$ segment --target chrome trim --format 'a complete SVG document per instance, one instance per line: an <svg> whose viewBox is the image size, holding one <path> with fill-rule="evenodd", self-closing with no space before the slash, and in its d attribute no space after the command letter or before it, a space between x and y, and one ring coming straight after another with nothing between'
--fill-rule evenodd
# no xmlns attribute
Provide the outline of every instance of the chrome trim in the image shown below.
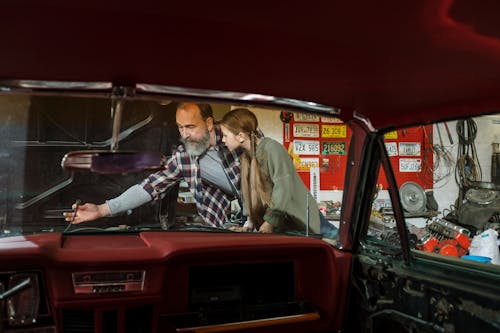
<svg viewBox="0 0 500 333"><path fill-rule="evenodd" d="M309 101L304 101L295 99L278 97L253 93L232 92L216 90L189 88L139 83L135 87L136 91L145 93L156 94L161 94L202 98L218 99L245 102L250 102L258 104L277 105L285 107L303 109L308 111L326 113L330 115L337 116L341 113L341 109ZM51 90L110 90L115 86L110 82L83 82L61 81L23 80L5 80L0 82L0 91L12 91L16 89Z"/></svg>
<svg viewBox="0 0 500 333"><path fill-rule="evenodd" d="M75 294L92 294L111 293L134 292L139 292L144 290L146 271L144 270L132 270L128 271L103 271L81 272L76 272L72 273L73 289ZM100 279L96 278L100 276Z"/></svg>
<svg viewBox="0 0 500 333"><path fill-rule="evenodd" d="M37 274L35 273L20 273L22 272L13 274L9 278L9 290L2 295L8 294L6 307L5 305L9 325L19 327L19 326L32 325L37 323L40 300L40 292Z"/></svg>
<svg viewBox="0 0 500 333"><path fill-rule="evenodd" d="M184 88L169 86L146 84L136 84L136 92L140 92L194 97L205 98L221 99L245 102L251 102L265 104L273 104L288 107L305 109L311 111L327 113L331 115L339 115L341 109L312 102L287 98L283 98L266 95L251 93L230 92L215 90L188 88Z"/></svg>
<svg viewBox="0 0 500 333"><path fill-rule="evenodd" d="M372 132L375 132L376 130L371 123L371 121L366 117L360 113L356 111L353 112L353 117L358 120L365 124L368 129Z"/></svg>
<svg viewBox="0 0 500 333"><path fill-rule="evenodd" d="M1 293L0 296L0 301L6 300L8 298L29 287L33 285L33 281L31 279L29 274L28 277L24 280L23 280L19 283L11 287L9 284L9 289L6 291Z"/></svg>
<svg viewBox="0 0 500 333"><path fill-rule="evenodd" d="M112 89L113 85L111 82L84 82L62 81L50 81L28 80L7 80L5 81L0 81L0 90L11 91L9 90L18 88L31 89L57 89L80 90L108 90Z"/></svg>

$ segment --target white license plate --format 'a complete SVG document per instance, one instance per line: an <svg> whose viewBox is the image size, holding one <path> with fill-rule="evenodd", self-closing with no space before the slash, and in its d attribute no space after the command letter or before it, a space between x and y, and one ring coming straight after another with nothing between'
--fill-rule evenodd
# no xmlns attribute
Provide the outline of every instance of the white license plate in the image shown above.
<svg viewBox="0 0 500 333"><path fill-rule="evenodd" d="M297 122L318 122L319 120L319 116L317 115L308 114L302 113L294 113L294 120Z"/></svg>
<svg viewBox="0 0 500 333"><path fill-rule="evenodd" d="M399 163L399 171L402 172L420 172L422 163L421 164L421 159L412 159L400 158Z"/></svg>
<svg viewBox="0 0 500 333"><path fill-rule="evenodd" d="M295 124L293 125L294 137L319 137L319 125L317 124Z"/></svg>
<svg viewBox="0 0 500 333"><path fill-rule="evenodd" d="M397 156L398 154L397 143L395 142L386 142L385 145L387 151L389 156Z"/></svg>
<svg viewBox="0 0 500 333"><path fill-rule="evenodd" d="M421 150L420 143L416 142L400 142L399 145L399 155L402 156L420 156L421 152Z"/></svg>
<svg viewBox="0 0 500 333"><path fill-rule="evenodd" d="M319 141L307 140L295 140L294 139L293 146L294 153L300 155L300 154L307 155L319 155Z"/></svg>

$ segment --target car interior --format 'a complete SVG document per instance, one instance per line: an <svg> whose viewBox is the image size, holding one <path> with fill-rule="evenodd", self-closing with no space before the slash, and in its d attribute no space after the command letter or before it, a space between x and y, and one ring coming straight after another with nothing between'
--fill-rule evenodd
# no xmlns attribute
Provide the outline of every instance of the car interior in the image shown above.
<svg viewBox="0 0 500 333"><path fill-rule="evenodd" d="M4 32L0 57L0 333L15 333L298 332L496 332L500 331L500 27L496 15L500 9L497 1L437 0L362 2L329 1L273 3L258 0L248 4L228 2L211 3L82 1L67 3L24 0L0 3L0 30ZM184 178L169 184L157 199L125 212L77 224L65 219L63 213L78 213L79 205L105 203L152 174L161 174L181 143L175 109L184 102L210 104L216 124L235 108L247 108L257 117L259 133L279 143L286 152L286 158L317 203L311 207L307 196L307 217L315 209L335 233L310 233L308 218L304 227L269 233L236 231L249 220L242 198L234 198L222 227L209 226L200 216L195 192Z"/></svg>

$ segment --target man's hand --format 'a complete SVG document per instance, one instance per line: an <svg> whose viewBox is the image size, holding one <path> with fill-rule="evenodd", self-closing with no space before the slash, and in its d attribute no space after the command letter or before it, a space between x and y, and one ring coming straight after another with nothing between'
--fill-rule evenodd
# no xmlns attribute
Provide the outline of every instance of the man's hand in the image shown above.
<svg viewBox="0 0 500 333"><path fill-rule="evenodd" d="M273 227L270 223L266 222L264 222L260 227L258 231L261 233L272 233L273 231Z"/></svg>
<svg viewBox="0 0 500 333"><path fill-rule="evenodd" d="M98 205L91 203L87 203L82 205L73 204L72 206L73 212L67 212L63 213L66 221L75 224L93 220L110 215L109 207L106 203Z"/></svg>
<svg viewBox="0 0 500 333"><path fill-rule="evenodd" d="M234 226L230 228L229 229L233 231L240 232L252 232L254 229L254 224L248 221L246 222L245 222L244 226Z"/></svg>

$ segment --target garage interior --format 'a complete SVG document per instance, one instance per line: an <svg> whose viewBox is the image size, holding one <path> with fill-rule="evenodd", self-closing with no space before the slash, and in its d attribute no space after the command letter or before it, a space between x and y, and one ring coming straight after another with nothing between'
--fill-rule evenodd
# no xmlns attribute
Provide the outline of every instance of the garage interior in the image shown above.
<svg viewBox="0 0 500 333"><path fill-rule="evenodd" d="M450 121L390 131L384 134L386 148L399 188L399 193L405 213L405 217L413 248L420 250L482 262L500 264L498 253L500 222L500 115L493 114L480 117ZM281 116L282 128L276 128L265 124L275 124L278 116L267 110L254 108L264 133L284 144L295 162L297 171L318 201L323 212L331 223L337 226L340 214L348 146L350 137L348 128L336 136L325 132L325 127L337 126L333 120L320 117L308 117L292 112L288 119ZM376 197L373 202L371 222L368 234L397 245L396 228L385 177L382 172L378 177ZM307 151L307 144L319 146L318 151ZM485 245L480 240L488 236L495 239Z"/></svg>

